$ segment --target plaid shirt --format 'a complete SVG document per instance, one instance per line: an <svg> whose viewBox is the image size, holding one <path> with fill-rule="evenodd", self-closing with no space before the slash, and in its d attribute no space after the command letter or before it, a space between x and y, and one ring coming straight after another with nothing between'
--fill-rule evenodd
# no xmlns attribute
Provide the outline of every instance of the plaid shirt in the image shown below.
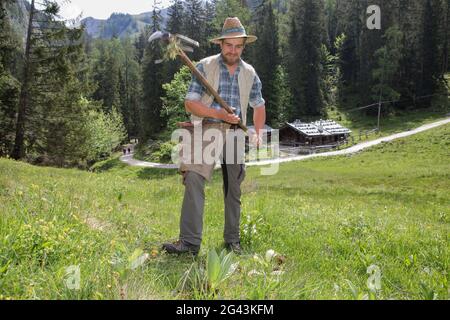
<svg viewBox="0 0 450 320"><path fill-rule="evenodd" d="M236 108L235 114L241 117L240 91L239 88L238 78L242 64L241 61L233 75L231 75L223 61L222 54L219 58L220 70L218 93L225 101L230 106ZM249 105L253 108L262 107L265 103L265 101L262 97L261 88L262 90L262 84L257 74L254 81L250 94ZM206 90L198 79L193 75L189 89L185 99L188 100L200 101ZM203 66L200 62L197 66L197 69L206 77ZM217 109L221 109L220 105L214 100L211 107ZM207 119L216 122L223 122L217 119Z"/></svg>

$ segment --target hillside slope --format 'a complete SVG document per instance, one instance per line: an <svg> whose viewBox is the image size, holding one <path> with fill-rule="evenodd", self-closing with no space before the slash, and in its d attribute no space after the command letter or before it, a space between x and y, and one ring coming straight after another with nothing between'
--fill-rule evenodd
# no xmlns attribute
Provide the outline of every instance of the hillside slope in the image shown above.
<svg viewBox="0 0 450 320"><path fill-rule="evenodd" d="M240 267L220 290L220 297L228 299L345 299L362 298L369 293L367 283L371 276L367 271L370 266L380 272L380 287L371 297L381 299L448 299L450 213L448 205L450 201L450 124L411 137L380 145L356 155L283 164L276 176L261 176L258 168L250 168L243 186L242 240L246 253L236 259ZM158 252L161 241L176 238L183 189L179 176L173 172L128 167L114 160L99 173L36 167L0 158L0 298L111 299L165 299L204 298L193 283L180 287L180 281L194 261L188 257L172 257ZM204 263L207 250L221 245L223 225L223 202L220 195L222 184L220 172L216 172L212 183L207 186L206 197L204 240L199 262ZM71 290L65 285L66 271L69 266L79 266L81 275L80 290ZM284 257L278 266L263 264L254 259L254 254L263 256L268 249L273 249ZM128 267L130 259L141 254L139 248L150 255L144 265L134 269Z"/></svg>
<svg viewBox="0 0 450 320"><path fill-rule="evenodd" d="M85 27L86 33L93 38L110 39L114 36L119 38L136 37L147 27L150 27L152 22L152 12L149 12L136 15L118 13L114 13L106 20L89 17L85 18L81 22ZM163 26L166 22L168 9L162 9L161 13L163 20Z"/></svg>

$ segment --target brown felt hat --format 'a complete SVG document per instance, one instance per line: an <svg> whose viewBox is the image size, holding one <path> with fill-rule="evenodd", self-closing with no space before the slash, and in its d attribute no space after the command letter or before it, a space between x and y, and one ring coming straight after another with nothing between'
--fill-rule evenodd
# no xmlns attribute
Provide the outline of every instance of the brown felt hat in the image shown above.
<svg viewBox="0 0 450 320"><path fill-rule="evenodd" d="M230 17L226 19L223 27L221 36L210 40L211 43L220 44L222 40L226 39L241 38L246 38L246 44L255 42L257 39L257 37L252 35L247 35L245 29L237 16L232 18Z"/></svg>

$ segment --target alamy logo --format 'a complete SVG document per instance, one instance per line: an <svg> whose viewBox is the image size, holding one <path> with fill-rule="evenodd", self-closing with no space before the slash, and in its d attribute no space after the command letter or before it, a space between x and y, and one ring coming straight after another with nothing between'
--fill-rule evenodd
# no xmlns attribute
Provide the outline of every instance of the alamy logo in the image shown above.
<svg viewBox="0 0 450 320"><path fill-rule="evenodd" d="M370 14L370 16L367 20L367 28L370 30L380 30L381 28L381 10L379 6L377 5L372 5L367 8L367 14Z"/></svg>
<svg viewBox="0 0 450 320"><path fill-rule="evenodd" d="M279 134L278 130L271 130L269 140L267 130L261 130L259 146L251 133L249 137L241 130L221 130L214 128L203 129L202 126L194 126L193 130L181 129L175 130L172 134L172 142L177 145L172 149L172 162L176 164L213 165L224 159L228 164L243 164L247 161L251 163L259 163L259 165L267 165L268 167L261 168L261 175L275 175L279 169L279 164L277 160L280 158L279 141ZM260 158L261 153L265 153L265 159ZM246 146L248 149L247 159L245 152Z"/></svg>
<svg viewBox="0 0 450 320"><path fill-rule="evenodd" d="M372 265L368 267L367 272L370 275L368 280L367 281L367 287L373 292L375 292L381 290L381 269L376 265Z"/></svg>
<svg viewBox="0 0 450 320"><path fill-rule="evenodd" d="M67 288L67 289L72 290L80 290L81 275L80 270L80 266L78 265L74 265L76 266L71 266L65 269L65 277L64 281Z"/></svg>

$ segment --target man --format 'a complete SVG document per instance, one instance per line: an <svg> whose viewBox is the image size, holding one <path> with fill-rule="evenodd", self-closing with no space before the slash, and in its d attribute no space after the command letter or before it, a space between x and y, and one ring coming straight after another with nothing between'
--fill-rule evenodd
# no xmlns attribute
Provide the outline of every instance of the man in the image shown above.
<svg viewBox="0 0 450 320"><path fill-rule="evenodd" d="M197 68L208 80L221 97L235 110L235 114L230 114L219 105L194 76L185 100L185 108L192 116L192 121L196 127L201 126L203 131L213 128L226 135L231 131L241 130L236 126L241 120L245 126L246 122L248 104L254 109L255 134L251 139L257 146L261 142L261 132L266 120L265 102L261 94L262 84L253 67L243 61L241 57L246 44L256 41L256 37L247 34L239 19L235 18L226 18L221 36L210 41L221 46L221 54L201 60ZM196 255L199 251L202 239L204 202L205 198L204 189L206 180L210 181L214 168L214 164L202 162L194 163L182 160L179 171L183 174L185 191L181 214L179 240L174 243L167 243L163 244L163 250L173 254L190 253ZM237 253L241 252L240 238L241 192L241 185L245 176L245 164L234 154L232 162L225 154L229 148L230 141L224 139L224 145L218 145L222 150L222 169L224 185L225 219L224 238L226 247ZM231 150L237 154L243 154L243 146L234 145L233 138ZM201 151L205 150L207 144L194 139L194 143L201 144Z"/></svg>

